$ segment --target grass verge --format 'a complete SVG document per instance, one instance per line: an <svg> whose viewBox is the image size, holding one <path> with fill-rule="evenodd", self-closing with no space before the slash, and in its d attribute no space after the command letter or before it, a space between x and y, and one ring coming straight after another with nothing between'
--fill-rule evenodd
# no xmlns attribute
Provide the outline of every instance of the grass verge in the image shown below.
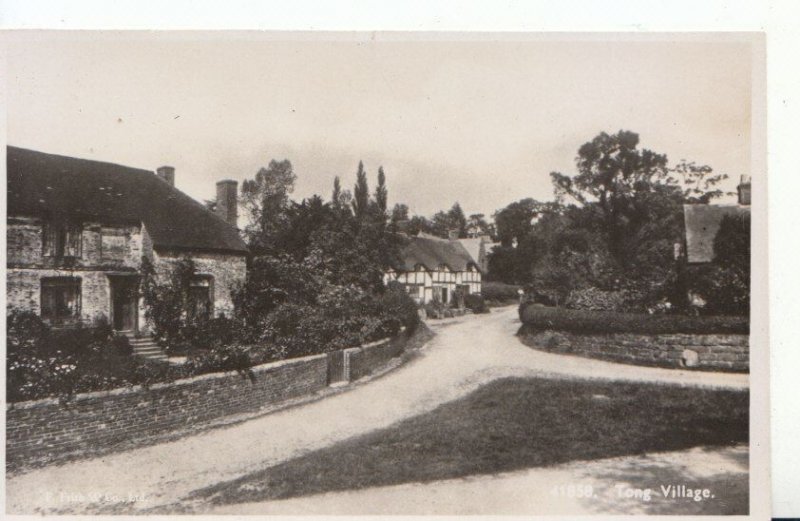
<svg viewBox="0 0 800 521"><path fill-rule="evenodd" d="M683 449L696 446L725 445L746 442L748 438L748 392L702 389L649 384L538 379L507 378L493 382L461 399L441 406L435 410L374 432L350 439L249 475L202 490L195 493L218 504L273 500L319 493L414 482L422 482L551 465L574 460L593 459Z"/></svg>

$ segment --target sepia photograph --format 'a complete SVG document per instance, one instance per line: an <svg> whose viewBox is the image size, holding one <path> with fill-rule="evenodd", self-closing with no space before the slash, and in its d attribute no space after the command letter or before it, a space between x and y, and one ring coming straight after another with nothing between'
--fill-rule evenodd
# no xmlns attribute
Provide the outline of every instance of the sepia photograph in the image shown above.
<svg viewBox="0 0 800 521"><path fill-rule="evenodd" d="M764 39L763 33L574 33L66 31L6 31L1 35L5 54L6 184L5 512L23 515L750 515L756 492L765 493L769 459L755 449L753 424L766 429L768 409L752 407L751 389L767 389L767 356L766 331L750 325L766 309L751 288L766 271L765 234Z"/></svg>

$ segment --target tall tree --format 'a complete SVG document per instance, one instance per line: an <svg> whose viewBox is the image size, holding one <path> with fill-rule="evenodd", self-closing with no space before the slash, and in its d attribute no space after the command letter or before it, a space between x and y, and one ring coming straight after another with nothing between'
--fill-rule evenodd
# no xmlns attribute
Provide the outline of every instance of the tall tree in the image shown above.
<svg viewBox="0 0 800 521"><path fill-rule="evenodd" d="M334 179L332 195L331 202L334 206L338 206L340 202L341 198L341 184L339 176L336 176Z"/></svg>
<svg viewBox="0 0 800 521"><path fill-rule="evenodd" d="M591 205L597 208L601 221L599 228L606 237L609 250L614 258L624 267L631 265L633 249L632 239L636 237L652 212L650 206L656 199L671 198L675 210L679 210L681 195L679 190L668 181L667 156L645 149L639 149L639 135L629 131L620 131L612 135L602 132L591 141L581 146L576 159L577 173L571 177L557 172L550 173L557 198L561 202L570 198L580 205Z"/></svg>
<svg viewBox="0 0 800 521"><path fill-rule="evenodd" d="M728 174L715 174L709 165L700 165L682 159L678 164L670 169L670 181L677 185L683 192L684 202L692 204L699 203L705 204L724 195L733 195L733 192L726 192L719 188L719 184L728 178Z"/></svg>
<svg viewBox="0 0 800 521"><path fill-rule="evenodd" d="M434 234L444 238L447 238L451 232L456 232L458 236L462 238L466 237L466 231L467 221L463 210L457 201L448 211L439 211L433 216L432 223Z"/></svg>
<svg viewBox="0 0 800 521"><path fill-rule="evenodd" d="M391 218L391 222L395 223L403 221L407 221L409 218L409 209L407 205L400 203L396 203L392 209Z"/></svg>
<svg viewBox="0 0 800 521"><path fill-rule="evenodd" d="M267 168L262 168L258 171L253 179L248 179L243 182L241 190L241 203L248 221L245 230L245 235L251 248L255 253L266 252L273 248L275 239L285 225L287 220L286 214L289 204L289 195L293 191L296 178L291 162L287 160L279 161L271 160Z"/></svg>
<svg viewBox="0 0 800 521"><path fill-rule="evenodd" d="M469 216L466 227L467 229L467 235L470 237L476 237L484 235L492 235L492 225L485 219L485 215L481 213L476 213Z"/></svg>
<svg viewBox="0 0 800 521"><path fill-rule="evenodd" d="M369 192L366 173L362 161L360 161L358 167L357 178L353 193L353 199L352 204L355 215L360 221L367 214L369 207Z"/></svg>
<svg viewBox="0 0 800 521"><path fill-rule="evenodd" d="M386 177L382 166L380 166L378 172L378 184L375 193L375 202L378 210L381 214L385 214L387 210L388 198L388 194L386 184Z"/></svg>
<svg viewBox="0 0 800 521"><path fill-rule="evenodd" d="M531 198L527 198L512 203L502 209L495 212L494 217L497 237L504 247L511 247L514 243L519 241L531 232L534 218L542 211L546 209L546 204L542 203Z"/></svg>

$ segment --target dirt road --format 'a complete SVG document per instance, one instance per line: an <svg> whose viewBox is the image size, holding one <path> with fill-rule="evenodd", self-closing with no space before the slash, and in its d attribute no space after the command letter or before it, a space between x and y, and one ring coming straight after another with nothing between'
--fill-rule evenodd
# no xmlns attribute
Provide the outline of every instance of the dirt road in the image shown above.
<svg viewBox="0 0 800 521"><path fill-rule="evenodd" d="M7 479L6 498L7 512L24 514L39 513L77 514L95 512L134 513L169 505L203 512L207 507L186 501L175 504L194 490L229 480L353 436L388 426L400 420L429 411L441 404L466 395L488 381L508 376L539 376L615 379L745 389L748 385L748 375L693 372L631 366L540 352L523 346L514 335L519 326L515 307L494 309L492 314L466 317L448 325L433 326L438 334L414 360L385 376L322 400L178 440L81 461L34 470Z"/></svg>

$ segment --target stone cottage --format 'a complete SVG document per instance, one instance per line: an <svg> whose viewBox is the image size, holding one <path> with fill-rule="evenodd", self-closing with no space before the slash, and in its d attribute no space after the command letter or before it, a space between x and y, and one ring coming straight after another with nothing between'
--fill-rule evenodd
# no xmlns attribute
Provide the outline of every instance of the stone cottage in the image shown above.
<svg viewBox="0 0 800 521"><path fill-rule="evenodd" d="M197 312L215 316L232 313L231 290L245 278L247 249L237 230L237 181L225 180L217 183L217 199L214 212L176 188L174 167L163 166L155 172L108 163L55 155L9 146L7 150L7 307L33 311L55 327L67 327L107 320L115 330L133 337L147 333L143 305L137 291L143 259L152 261L157 276L167 275L175 264L184 258L191 258L197 266L197 275L191 285Z"/></svg>
<svg viewBox="0 0 800 521"><path fill-rule="evenodd" d="M385 273L384 282L396 281L403 285L416 302L424 304L434 299L434 293L444 304L452 304L457 288L463 294L480 294L482 275L480 267L458 239L444 239L431 235L421 233L416 236L402 238L404 243L401 249L401 264Z"/></svg>

